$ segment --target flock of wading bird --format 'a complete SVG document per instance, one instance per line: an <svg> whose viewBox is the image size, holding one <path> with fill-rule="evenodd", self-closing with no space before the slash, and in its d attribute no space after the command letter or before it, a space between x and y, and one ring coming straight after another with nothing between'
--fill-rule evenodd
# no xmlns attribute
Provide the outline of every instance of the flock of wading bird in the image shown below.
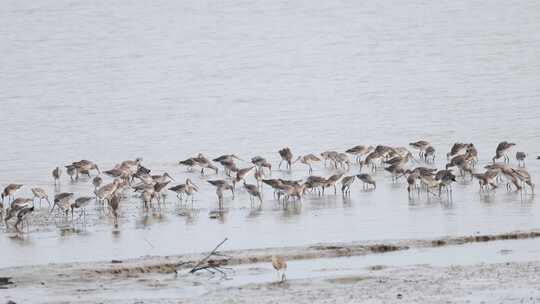
<svg viewBox="0 0 540 304"><path fill-rule="evenodd" d="M406 177L409 199L421 195L421 191L425 191L427 197L445 195L450 199L452 194L452 185L456 180L456 176L478 180L481 192L493 192L501 183L505 183L507 191L530 191L534 194L534 185L528 172L525 168L526 153L516 152L517 167L510 166L510 151L516 144L504 141L498 144L492 162L486 165L484 173L474 173L478 163L478 153L473 143L455 143L446 157L448 161L444 169L439 170L424 166L408 166L409 162L418 165L422 162L432 165L435 161L435 149L429 142L423 140L410 143L410 148L418 151L418 160L406 147L393 147L381 145L375 147L359 145L347 150L343 153L335 151L325 151L318 155L310 154L294 157L290 147L279 150L280 159L279 170L284 164L289 172L294 164L299 163L308 167L309 176L304 180L271 179L272 166L265 158L258 156L253 157L249 166L242 168L237 167L237 161L247 162L232 154L223 156L210 160L201 154L179 162L191 172L196 168L200 168L200 175L205 176L205 170L213 170L218 175L218 164L223 167L224 175L222 179L207 179L208 183L215 187L218 204L218 213L223 211L224 192L230 191L234 200L235 190L238 183L242 182L242 186L249 195L252 207L260 208L263 202L262 189L264 184L274 189L274 197L286 208L290 202L294 203L301 202L302 196L308 193L323 195L328 188L333 188L334 196L337 192L336 185L341 184L341 191L344 196L350 195L351 186L357 178L366 190L376 189L376 181L372 174L362 172L365 167L372 173L382 168L391 174L393 182ZM34 201L47 201L50 215L57 209L57 215L68 219L70 213L72 223L75 210L79 213L79 219L86 220L86 208L94 199L106 214L113 217L115 228L118 224L119 209L126 191L130 189L140 196L144 210L159 208L164 201L165 192L170 191L176 194L180 203L186 207L190 202L193 209L194 194L200 189L191 179L187 178L184 183L168 187L174 179L167 173L159 175L150 175L151 170L143 166L141 158L121 162L111 169L102 173L112 178L112 182L104 185L99 168L94 162L87 160L76 161L64 167L72 182L78 181L80 176L86 176L91 180L94 187L93 195L75 197L75 193L67 192L56 193L52 204L45 190L41 188L30 188L34 197L14 197L24 185L18 184L11 184L5 187L1 195L0 218L4 220L7 229L10 229L9 221L17 232L21 232L24 225L28 226L28 220L35 209ZM322 161L325 167L329 167L338 172L328 177L311 175L313 171L312 166ZM52 172L55 188L59 187L62 170L57 166ZM346 175L354 165L359 167L358 174ZM252 175L257 184L250 184L245 180ZM94 169L98 173L92 178L91 173Z"/></svg>

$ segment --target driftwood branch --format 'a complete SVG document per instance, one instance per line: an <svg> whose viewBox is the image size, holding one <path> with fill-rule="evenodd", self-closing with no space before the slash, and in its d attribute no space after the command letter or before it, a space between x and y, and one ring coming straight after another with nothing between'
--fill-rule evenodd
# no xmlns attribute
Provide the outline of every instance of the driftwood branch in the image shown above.
<svg viewBox="0 0 540 304"><path fill-rule="evenodd" d="M228 263L228 259L209 259L213 256L224 256L218 252L217 251L219 247L225 243L228 239L229 238L226 238L221 242L205 257L196 264L189 272L190 273L194 273L198 271L203 269L208 270L209 268L217 271L222 272L222 271L218 269L222 266L226 265Z"/></svg>

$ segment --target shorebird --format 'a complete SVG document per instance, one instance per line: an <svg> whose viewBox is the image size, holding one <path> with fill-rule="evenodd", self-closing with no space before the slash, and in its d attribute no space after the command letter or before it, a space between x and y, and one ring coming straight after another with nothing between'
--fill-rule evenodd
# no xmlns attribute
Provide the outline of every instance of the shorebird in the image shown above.
<svg viewBox="0 0 540 304"><path fill-rule="evenodd" d="M316 189L318 193L318 195L321 195L322 191L322 188L326 181L327 180L323 177L317 176L309 176L306 181L305 184L306 188L312 190L312 189Z"/></svg>
<svg viewBox="0 0 540 304"><path fill-rule="evenodd" d="M284 258L285 257L273 255L272 258L272 265L273 267L277 272L278 279L280 276L280 282L284 282L286 279L285 272L287 268L287 263ZM280 275L280 271L281 273L281 278Z"/></svg>
<svg viewBox="0 0 540 304"><path fill-rule="evenodd" d="M169 190L176 193L179 200L182 202L185 194L186 198L186 202L190 196L191 197L191 201L193 206L194 194L194 192L198 192L198 187L190 180L192 179L187 178L184 184L182 184L172 187L167 190Z"/></svg>
<svg viewBox="0 0 540 304"><path fill-rule="evenodd" d="M58 206L62 211L66 213L66 217L67 216L67 212L71 204L70 202L74 195L74 193L63 192L56 195L55 196L53 205L49 213L50 215L54 210L55 206Z"/></svg>
<svg viewBox="0 0 540 304"><path fill-rule="evenodd" d="M254 167L255 169L255 166L251 166L251 167L241 169L236 172L236 176L235 177L232 181L233 185L232 185L234 189L237 183L245 179L245 178Z"/></svg>
<svg viewBox="0 0 540 304"><path fill-rule="evenodd" d="M456 182L456 176L449 170L439 170L435 176L435 180L436 180L440 181L439 186L439 196L441 196L442 189L445 189L449 198L452 198L452 183Z"/></svg>
<svg viewBox="0 0 540 304"><path fill-rule="evenodd" d="M251 204L253 207L254 199L256 198L260 199L259 200L260 205L258 206L262 205L262 197L260 192L257 186L251 184L247 184L244 180L244 187L248 193L250 198Z"/></svg>
<svg viewBox="0 0 540 304"><path fill-rule="evenodd" d="M239 170L236 164L233 160L223 160L219 163L223 166L225 174L230 177L232 172L236 172Z"/></svg>
<svg viewBox="0 0 540 304"><path fill-rule="evenodd" d="M58 182L59 184L59 180L61 176L61 171L59 167L56 167L52 172L52 178L53 176L55 186L56 186Z"/></svg>
<svg viewBox="0 0 540 304"><path fill-rule="evenodd" d="M346 153L338 153L333 160L334 160L335 165L336 169L338 166L343 169L345 169L345 167L347 167L346 170L349 170L351 165L349 157Z"/></svg>
<svg viewBox="0 0 540 304"><path fill-rule="evenodd" d="M75 180L74 177L77 173L76 172L77 170L75 166L73 165L67 165L66 167L65 165L66 171L66 172L70 177L71 181L73 181Z"/></svg>
<svg viewBox="0 0 540 304"><path fill-rule="evenodd" d="M320 154L324 161L324 167L328 166L327 165L327 161L329 160L333 163L335 167L336 165L334 162L334 161L339 153L336 151L329 150L321 153Z"/></svg>
<svg viewBox="0 0 540 304"><path fill-rule="evenodd" d="M108 201L108 205L111 211L114 218L114 228L117 229L118 227L118 223L119 215L118 211L120 203L120 197L118 194L114 193L111 196L110 200Z"/></svg>
<svg viewBox="0 0 540 304"><path fill-rule="evenodd" d="M355 156L356 157L356 161L358 164L361 160L362 155L366 155L371 152L374 148L371 146L357 145L345 151L345 152Z"/></svg>
<svg viewBox="0 0 540 304"><path fill-rule="evenodd" d="M515 146L515 143L512 143L505 141L499 143L496 149L496 153L492 160L495 164L495 160L499 159L502 157L504 158L504 162L507 163L509 162L509 158L507 154L512 147Z"/></svg>
<svg viewBox="0 0 540 304"><path fill-rule="evenodd" d="M488 169L487 171L481 174L477 173L472 175L477 179L478 179L480 188L479 189L480 192L484 191L489 184L492 188L489 190L493 190L498 187L496 183L495 184L495 179L499 173L497 170L490 170Z"/></svg>
<svg viewBox="0 0 540 304"><path fill-rule="evenodd" d="M28 218L33 211L34 211L34 207L25 207L17 212L17 220L15 224L14 223L14 227L20 234L22 231L23 230L18 228L19 224L24 225L25 220L27 224L26 225L28 230L29 225L28 222Z"/></svg>
<svg viewBox="0 0 540 304"><path fill-rule="evenodd" d="M369 154L368 154L364 160L360 162L360 171L364 165L369 165L371 166L371 170L372 172L376 171L377 167L378 167L377 163L381 164L384 157L382 153L380 152L374 151Z"/></svg>
<svg viewBox="0 0 540 304"><path fill-rule="evenodd" d="M471 166L472 157L467 154L461 154L456 156L455 156L451 159L449 163L446 164L446 170L448 170L448 168L456 166L460 169L461 176L464 176L465 173L468 173L472 175L473 172Z"/></svg>
<svg viewBox="0 0 540 304"><path fill-rule="evenodd" d="M436 180L433 176L427 176L420 176L420 179L422 186L423 184L425 188L427 193L428 198L429 198L429 194L436 195L435 193L430 190L432 189L437 189L439 198L441 194L440 189L441 191L441 182L440 180Z"/></svg>
<svg viewBox="0 0 540 304"><path fill-rule="evenodd" d="M313 170L312 167L312 165L313 163L321 161L321 159L313 154L306 154L308 155L300 156L293 162L296 163L297 161L301 161L299 162L306 165L309 167L309 174L311 174Z"/></svg>
<svg viewBox="0 0 540 304"><path fill-rule="evenodd" d="M149 208L152 204L152 200L155 199L156 199L157 202L159 199L159 194L155 192L153 187L144 190L141 196L144 205L144 209L146 210L150 209Z"/></svg>
<svg viewBox="0 0 540 304"><path fill-rule="evenodd" d="M483 168L490 170L495 170L500 173L497 177L501 175L505 177L507 181L506 186L507 190L510 190L511 187L510 184L511 183L515 186L517 191L521 190L522 186L520 185L519 180L514 171L514 169L505 163L494 163L492 164L487 165Z"/></svg>
<svg viewBox="0 0 540 304"><path fill-rule="evenodd" d="M287 164L287 169L290 170L291 168L293 155L291 149L288 147L286 147L278 151L279 154L281 158L281 160L278 167L280 169L283 162L284 160Z"/></svg>
<svg viewBox="0 0 540 304"><path fill-rule="evenodd" d="M116 166L115 168L108 170L104 171L104 174L110 177L114 178L118 178L126 180L129 180L131 175L129 169L126 167Z"/></svg>
<svg viewBox="0 0 540 304"><path fill-rule="evenodd" d="M434 163L435 161L435 149L431 146L429 146L425 149L424 154L424 161L427 163Z"/></svg>
<svg viewBox="0 0 540 304"><path fill-rule="evenodd" d="M214 170L217 175L218 171L218 168L213 165L202 153L199 153L197 157L195 158L193 158L193 160L197 166L199 166L201 169L201 174L204 175L204 168Z"/></svg>
<svg viewBox="0 0 540 304"><path fill-rule="evenodd" d="M10 185L6 186L1 194L2 203L3 203L6 196L8 198L8 202L9 204L11 199L12 201L14 197L13 198L14 193L20 189L23 185L21 184L8 184Z"/></svg>
<svg viewBox="0 0 540 304"><path fill-rule="evenodd" d="M80 178L79 177L79 173L83 171L88 173L89 175L89 171L94 170L96 170L100 175L100 171L98 167L94 162L87 160L79 160L81 161L73 162L72 165L76 168L77 176L76 174L76 179Z"/></svg>
<svg viewBox="0 0 540 304"><path fill-rule="evenodd" d="M472 166L475 167L478 162L478 152L474 144L470 143L466 145L466 153L472 161Z"/></svg>
<svg viewBox="0 0 540 304"><path fill-rule="evenodd" d="M412 154L409 152L407 152L404 156L398 155L390 159L383 162L385 164L391 165L402 166L406 164L411 159L413 159Z"/></svg>
<svg viewBox="0 0 540 304"><path fill-rule="evenodd" d="M227 154L218 157L212 160L215 162L221 163L222 161L226 161L243 160L234 154Z"/></svg>
<svg viewBox="0 0 540 304"><path fill-rule="evenodd" d="M161 175L153 175L151 176L154 183L163 183L173 180L171 181L175 181L173 177L171 176L166 172Z"/></svg>
<svg viewBox="0 0 540 304"><path fill-rule="evenodd" d="M272 165L264 158L259 156L256 156L251 159L251 161L252 163L257 166L258 171L262 170L263 168L267 168L269 171L270 176L271 174Z"/></svg>
<svg viewBox="0 0 540 304"><path fill-rule="evenodd" d="M518 167L525 167L525 162L526 154L523 152L518 152L520 151L516 152L516 159L518 162Z"/></svg>
<svg viewBox="0 0 540 304"><path fill-rule="evenodd" d="M397 182L398 179L405 174L405 171L400 164L394 164L390 166L385 168L385 171L391 173L393 183Z"/></svg>
<svg viewBox="0 0 540 304"><path fill-rule="evenodd" d="M93 197L78 197L73 204L70 205L72 217L72 222L73 220L74 214L74 210L76 209L80 209L81 211L79 217L79 218L83 217L84 221L85 224L86 222L86 208L90 202L90 201L94 199Z"/></svg>
<svg viewBox="0 0 540 304"><path fill-rule="evenodd" d="M194 159L195 158L188 158L188 159L181 161L179 161L179 165L183 165L183 166L187 167L188 171L192 171L194 166L198 165Z"/></svg>
<svg viewBox="0 0 540 304"><path fill-rule="evenodd" d="M92 183L94 187L94 191L95 191L102 185L103 179L99 176L97 176L93 178Z"/></svg>
<svg viewBox="0 0 540 304"><path fill-rule="evenodd" d="M322 186L322 191L324 195L324 193L325 189L332 186L334 187L334 194L338 193L337 192L336 188L336 184L341 178L344 174L345 173L339 173L337 174L331 175L330 177L326 179Z"/></svg>
<svg viewBox="0 0 540 304"><path fill-rule="evenodd" d="M230 190L232 194L233 200L234 198L234 189L227 181L223 180L208 180L207 182L216 187L216 194L218 198L218 202L219 208L221 211L223 208L223 191L226 190Z"/></svg>
<svg viewBox="0 0 540 304"><path fill-rule="evenodd" d="M418 150L419 152L419 157L422 158L424 157L425 151L431 144L428 142L424 140L422 140L415 142L411 142L409 145L413 148Z"/></svg>
<svg viewBox="0 0 540 304"><path fill-rule="evenodd" d="M518 179L523 183L527 184L531 189L534 194L534 190L535 186L532 182L531 177L528 171L524 169L512 169L513 173L514 171L514 176Z"/></svg>
<svg viewBox="0 0 540 304"><path fill-rule="evenodd" d="M465 154L468 145L464 143L457 142L453 144L449 153L447 153L447 159L449 159L453 157L461 154Z"/></svg>
<svg viewBox="0 0 540 304"><path fill-rule="evenodd" d="M367 185L373 185L374 189L376 189L376 182L374 178L369 174L359 174L355 176L361 181L362 181L364 189L366 189Z"/></svg>
<svg viewBox="0 0 540 304"><path fill-rule="evenodd" d="M99 201L101 201L105 200L110 201L111 196L116 192L120 183L120 180L116 179L114 179L112 183L107 184L99 188L95 191L95 193Z"/></svg>
<svg viewBox="0 0 540 304"><path fill-rule="evenodd" d="M263 180L265 176L263 171L261 170L256 170L254 174L254 176L257 182L257 187L261 189L262 189L262 180Z"/></svg>
<svg viewBox="0 0 540 304"><path fill-rule="evenodd" d="M355 176L353 175L351 176L346 176L342 178L341 183L342 185L341 190L343 195L350 195L350 187L353 183L355 179Z"/></svg>
<svg viewBox="0 0 540 304"><path fill-rule="evenodd" d="M160 207L159 203L160 205L160 203L162 199L164 203L165 201L165 194L161 192L166 189L167 185L171 182L168 180L167 181L159 182L155 182L154 187L154 192L157 193L158 203L158 207Z"/></svg>
<svg viewBox="0 0 540 304"><path fill-rule="evenodd" d="M412 197L411 192L413 192L415 190L419 191L420 190L418 186L418 181L420 177L420 174L417 172L409 170L405 170L407 171L404 173L408 174L407 178L407 182L408 186L407 185L408 196L410 200Z"/></svg>
<svg viewBox="0 0 540 304"><path fill-rule="evenodd" d="M44 189L35 187L36 188L31 188L31 190L35 198L39 199L40 209L41 207L41 202L44 198L46 200L49 206L50 207L51 207L50 202L48 198L48 196L45 190Z"/></svg>
<svg viewBox="0 0 540 304"><path fill-rule="evenodd" d="M33 207L32 204L33 199L27 198L18 198L14 200L13 201L11 205L6 211L6 216L4 220L7 227L7 224L8 220L17 215L18 212L23 209Z"/></svg>

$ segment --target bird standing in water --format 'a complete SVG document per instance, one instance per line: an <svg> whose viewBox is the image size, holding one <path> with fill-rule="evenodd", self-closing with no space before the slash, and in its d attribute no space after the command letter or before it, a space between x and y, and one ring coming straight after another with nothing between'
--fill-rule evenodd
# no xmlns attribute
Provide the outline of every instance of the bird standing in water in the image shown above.
<svg viewBox="0 0 540 304"><path fill-rule="evenodd" d="M284 258L285 257L273 255L272 258L272 264L273 268L277 271L277 274L280 279L280 282L284 282L286 279L285 272L287 268L287 263ZM280 277L280 273L281 273L281 277Z"/></svg>

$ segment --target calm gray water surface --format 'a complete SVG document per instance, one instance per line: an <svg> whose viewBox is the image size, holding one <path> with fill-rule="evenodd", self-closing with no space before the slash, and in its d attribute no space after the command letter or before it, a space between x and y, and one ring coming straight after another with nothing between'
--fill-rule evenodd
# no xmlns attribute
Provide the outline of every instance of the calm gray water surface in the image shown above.
<svg viewBox="0 0 540 304"><path fill-rule="evenodd" d="M439 152L438 167L443 166L445 153L454 141L475 142L483 165L492 157L496 144L504 139L518 143L516 149L530 153L527 165L535 180L539 178L540 164L534 158L540 151L537 120L540 112L540 3L536 1L467 1L437 2L415 1L250 1L80 1L3 1L0 5L0 129L3 146L0 156L0 186L15 182L27 185L19 195L29 195L30 186L42 186L52 192L51 168L84 158L94 160L105 169L122 160L143 156L145 165L157 172L170 172L178 181L193 176L202 189L195 202L202 210L190 221L169 211L160 220L144 226L137 200L126 202L121 234L113 236L109 223L90 227L84 235L61 235L56 228L33 232L23 242L0 234L0 266L131 257L149 254L161 255L206 250L224 237L230 237L227 249L309 244L320 242L376 240L496 232L540 227L538 199L500 190L492 197L479 196L477 184L461 183L455 187L453 204L420 201L409 205L404 184L393 186L387 173L378 172L379 188L374 192L363 192L357 183L348 202L339 196L306 197L301 212L283 212L267 193L263 211L250 216L248 195L240 193L235 201L226 201L231 210L222 221L208 219L208 211L216 206L214 190L197 176L176 165L177 161L202 152L211 157L233 152L245 158L262 154L277 165L279 148L290 145L296 154L320 152L327 149L344 150L356 144L384 144L401 146L418 139L430 140ZM70 184L64 175L62 190L88 194L92 190L88 182ZM305 177L307 169L298 164L290 177ZM331 174L317 165L315 175ZM175 209L170 195L169 208Z"/></svg>

